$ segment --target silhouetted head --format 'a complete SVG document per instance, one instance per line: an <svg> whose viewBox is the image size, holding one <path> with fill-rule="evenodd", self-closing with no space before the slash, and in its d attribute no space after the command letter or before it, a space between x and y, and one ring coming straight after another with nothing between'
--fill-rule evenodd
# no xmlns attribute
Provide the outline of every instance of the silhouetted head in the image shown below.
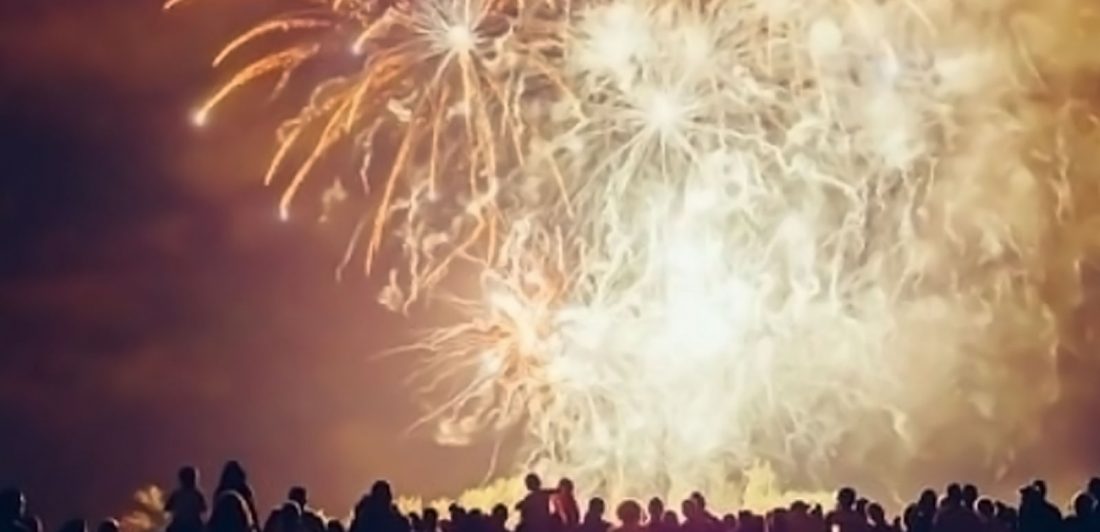
<svg viewBox="0 0 1100 532"><path fill-rule="evenodd" d="M589 500L586 514L592 517L602 517L606 510L606 506L604 500L598 497L594 497Z"/></svg>
<svg viewBox="0 0 1100 532"><path fill-rule="evenodd" d="M922 511L927 512L935 509L937 504L938 497L936 492L931 489L926 489L922 491L918 500L918 506Z"/></svg>
<svg viewBox="0 0 1100 532"><path fill-rule="evenodd" d="M567 478L563 478L559 480L558 489L559 492L565 495L572 495L574 492L574 486L573 481Z"/></svg>
<svg viewBox="0 0 1100 532"><path fill-rule="evenodd" d="M5 522L10 522L23 517L26 512L26 500L22 491L15 488L9 488L0 492L0 518Z"/></svg>
<svg viewBox="0 0 1100 532"><path fill-rule="evenodd" d="M676 513L672 511L667 511L663 514L662 523L671 529L679 528L679 521L678 517Z"/></svg>
<svg viewBox="0 0 1100 532"><path fill-rule="evenodd" d="M1074 514L1081 517L1091 518L1095 512L1096 502L1092 495L1086 492L1080 492L1073 498L1073 504Z"/></svg>
<svg viewBox="0 0 1100 532"><path fill-rule="evenodd" d="M180 487L188 489L193 489L197 487L199 474L197 468L190 466L184 466L178 470L177 477Z"/></svg>
<svg viewBox="0 0 1100 532"><path fill-rule="evenodd" d="M724 530L728 531L732 531L736 530L737 526L737 519L735 515L731 513L727 513L722 516L721 521L722 526Z"/></svg>
<svg viewBox="0 0 1100 532"><path fill-rule="evenodd" d="M326 532L346 532L346 529L344 525L340 520L336 519L332 519L327 522L326 527Z"/></svg>
<svg viewBox="0 0 1100 532"><path fill-rule="evenodd" d="M503 504L496 504L491 511L491 522L499 529L503 529L508 521L509 513L507 506Z"/></svg>
<svg viewBox="0 0 1100 532"><path fill-rule="evenodd" d="M1100 501L1100 477L1094 477L1090 479L1087 485L1087 491L1098 501Z"/></svg>
<svg viewBox="0 0 1100 532"><path fill-rule="evenodd" d="M99 524L97 528L97 532L120 532L120 525L118 521L114 519L110 518L103 521Z"/></svg>
<svg viewBox="0 0 1100 532"><path fill-rule="evenodd" d="M219 484L220 489L236 490L247 484L247 474L239 462L235 460L231 460L226 463L222 471Z"/></svg>
<svg viewBox="0 0 1100 532"><path fill-rule="evenodd" d="M917 526L917 520L919 511L916 504L909 504L904 510L902 516L902 521L905 526L905 530L914 530Z"/></svg>
<svg viewBox="0 0 1100 532"><path fill-rule="evenodd" d="M945 494L945 501L951 504L960 503L963 498L962 487L956 483L948 484Z"/></svg>
<svg viewBox="0 0 1100 532"><path fill-rule="evenodd" d="M438 523L439 517L438 511L435 508L429 507L423 510L423 517L422 521L426 526L433 527Z"/></svg>
<svg viewBox="0 0 1100 532"><path fill-rule="evenodd" d="M524 483L526 488L530 491L535 491L540 490L542 485L540 477L534 473L530 473L525 476Z"/></svg>
<svg viewBox="0 0 1100 532"><path fill-rule="evenodd" d="M876 503L872 503L867 506L867 515L871 522L876 525L885 525L886 523L885 512L881 505Z"/></svg>
<svg viewBox="0 0 1100 532"><path fill-rule="evenodd" d="M969 508L974 508L974 506L979 497L979 490L974 484L966 484L962 489L962 493L961 497L963 504Z"/></svg>
<svg viewBox="0 0 1100 532"><path fill-rule="evenodd" d="M664 513L664 501L658 497L653 497L647 503L647 511L651 521L660 521Z"/></svg>
<svg viewBox="0 0 1100 532"><path fill-rule="evenodd" d="M697 508L701 511L706 510L707 506L706 500L702 493L698 491L692 493L690 498L695 501Z"/></svg>
<svg viewBox="0 0 1100 532"><path fill-rule="evenodd" d="M696 517L698 508L697 503L693 498L689 498L682 501L681 506L681 514L685 520L693 519Z"/></svg>
<svg viewBox="0 0 1100 532"><path fill-rule="evenodd" d="M857 513L863 516L867 516L867 507L869 503L868 499L861 497L856 500L855 509Z"/></svg>
<svg viewBox="0 0 1100 532"><path fill-rule="evenodd" d="M303 510L307 505L307 490L301 486L294 486L288 491L287 500L297 503Z"/></svg>
<svg viewBox="0 0 1100 532"><path fill-rule="evenodd" d="M1047 486L1044 480L1035 480L1032 484L1038 497L1042 499L1045 499L1047 495Z"/></svg>
<svg viewBox="0 0 1100 532"><path fill-rule="evenodd" d="M855 490L850 487L842 487L837 494L836 499L838 507L842 509L852 509L856 501L857 496Z"/></svg>
<svg viewBox="0 0 1100 532"><path fill-rule="evenodd" d="M621 523L625 526L636 526L641 522L642 510L640 505L635 501L631 499L627 499L620 504L617 509L616 514Z"/></svg>
<svg viewBox="0 0 1100 532"><path fill-rule="evenodd" d="M987 519L991 519L995 516L996 510L995 504L989 498L981 497L976 504L976 509L978 514Z"/></svg>
<svg viewBox="0 0 1100 532"><path fill-rule="evenodd" d="M62 524L58 531L59 532L88 532L87 522L83 519L72 519Z"/></svg>
<svg viewBox="0 0 1100 532"><path fill-rule="evenodd" d="M391 487L387 481L383 480L378 480L371 486L370 496L375 504L389 506L393 500L393 496Z"/></svg>
<svg viewBox="0 0 1100 532"><path fill-rule="evenodd" d="M225 491L217 497L208 524L208 531L213 532L250 532L253 525L247 505L243 497L234 491Z"/></svg>

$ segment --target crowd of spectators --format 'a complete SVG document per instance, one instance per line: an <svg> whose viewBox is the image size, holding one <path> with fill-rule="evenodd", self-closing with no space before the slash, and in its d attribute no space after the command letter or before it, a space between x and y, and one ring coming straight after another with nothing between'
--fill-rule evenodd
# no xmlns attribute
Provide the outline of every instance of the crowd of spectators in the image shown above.
<svg viewBox="0 0 1100 532"><path fill-rule="evenodd" d="M760 514L745 510L721 514L713 513L703 494L696 492L680 502L677 512L656 496L643 504L634 500L619 501L611 517L604 500L594 496L581 507L572 482L563 478L554 488L546 488L534 473L525 477L526 495L512 506L501 503L489 509L465 508L453 503L442 516L434 507L406 514L399 510L388 482L379 481L357 502L348 520L330 518L310 505L305 487L291 487L286 500L261 519L244 467L234 460L225 465L209 505L194 467L181 468L177 485L165 501L166 532L977 532L1100 532L1100 478L1094 478L1072 500L1064 511L1048 500L1046 484L1039 480L1020 488L1018 500L1011 504L983 496L974 485L949 484L941 494L927 488L897 516L889 517L883 506L860 496L854 488L840 488L831 508L800 501ZM0 532L43 532L43 523L27 511L25 495L15 488L0 493ZM61 532L92 532L86 520L74 519L55 529ZM121 532L118 520L108 519L94 525L94 532Z"/></svg>

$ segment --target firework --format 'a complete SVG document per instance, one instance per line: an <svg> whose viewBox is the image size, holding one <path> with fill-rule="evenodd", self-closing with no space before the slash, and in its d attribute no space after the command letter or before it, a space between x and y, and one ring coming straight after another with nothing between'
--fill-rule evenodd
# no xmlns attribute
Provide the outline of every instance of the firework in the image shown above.
<svg viewBox="0 0 1100 532"><path fill-rule="evenodd" d="M384 136L396 138L376 207L365 220L368 266L388 233L397 234L409 269L393 274L382 299L401 310L427 290L460 310L463 320L432 330L412 347L428 359L416 380L438 403L422 419L437 426L441 443L463 444L482 434L522 425L528 435L524 466L567 477L612 496L680 495L700 488L729 501L744 493L745 473L766 463L797 484L821 480L798 471L851 467L884 444L900 459L928 448L938 428L966 418L991 444L1025 426L1055 394L1053 354L1080 290L1076 267L1092 247L1085 235L1096 188L1093 167L1077 158L1091 115L1049 84L1051 71L1072 77L1073 65L1042 62L1021 27L1050 15L997 4L971 6L959 1L609 0L563 3L436 0L388 5L332 0L300 14L263 23L228 46L224 56L273 31L343 32L363 59L361 69L324 81L307 107L282 130L270 180L298 146L309 145L284 195L284 213L319 159L343 143L366 154L362 174L370 175L372 147ZM268 55L238 73L200 110L200 117L237 88L271 72L285 75L323 49L315 39ZM438 283L458 259L481 280L477 297L458 297ZM1035 394L1022 401L1002 392L1020 384L1022 366Z"/></svg>
<svg viewBox="0 0 1100 532"><path fill-rule="evenodd" d="M215 108L242 89L267 77L276 77L275 93L285 90L295 73L313 61L345 66L323 74L308 103L278 129L278 147L264 181L271 184L287 171L289 180L279 206L280 216L287 218L303 184L332 152L347 148L361 158L358 181L366 195L374 196L378 204L360 222L347 259L358 243L366 243L365 266L368 272L392 222L411 264L399 295L390 295L390 305L403 306L416 299L420 290L436 284L453 260L470 254L479 242L484 253L492 255L492 236L501 220L496 198L500 180L523 158L521 148L526 128L519 103L526 97L555 83L543 56L553 44L555 6L519 0L430 0L422 2L396 2L388 0L303 1L303 7L261 22L227 44L213 62L217 67L278 33L299 36L290 45L263 53L239 70L196 110L195 125L205 126ZM380 190L372 192L372 174L383 173ZM380 157L375 148L381 145L390 148ZM174 0L165 6L173 8L185 0Z"/></svg>

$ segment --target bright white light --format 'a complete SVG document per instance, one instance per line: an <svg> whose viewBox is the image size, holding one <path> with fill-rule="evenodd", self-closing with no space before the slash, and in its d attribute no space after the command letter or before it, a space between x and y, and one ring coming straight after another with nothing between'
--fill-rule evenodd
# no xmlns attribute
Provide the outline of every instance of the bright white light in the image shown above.
<svg viewBox="0 0 1100 532"><path fill-rule="evenodd" d="M667 133L674 131L679 124L683 116L683 107L677 100L674 94L663 92L654 92L647 103L645 111L649 125L657 130Z"/></svg>
<svg viewBox="0 0 1100 532"><path fill-rule="evenodd" d="M453 25L448 28L446 33L448 45L450 50L457 54L466 54L473 50L476 42L476 37L469 27L462 25Z"/></svg>

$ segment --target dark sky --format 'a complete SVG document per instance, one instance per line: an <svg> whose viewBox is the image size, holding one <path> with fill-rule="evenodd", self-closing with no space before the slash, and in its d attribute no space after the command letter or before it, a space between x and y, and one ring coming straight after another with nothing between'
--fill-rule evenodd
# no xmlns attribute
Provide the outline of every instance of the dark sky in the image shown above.
<svg viewBox="0 0 1100 532"><path fill-rule="evenodd" d="M19 484L28 491L33 508L56 524L70 514L94 516L125 509L132 491L150 482L169 486L179 465L194 462L212 484L223 460L236 456L249 466L263 504L274 504L293 481L307 484L320 504L343 510L375 477L386 476L407 490L433 494L456 490L484 472L483 452L439 450L425 433L402 434L417 408L400 386L408 361L371 361L379 346L395 345L408 327L373 304L375 288L357 278L338 284L333 275L347 232L309 220L278 222L275 193L260 184L279 106L232 105L228 116L202 131L189 126L189 111L222 75L208 68L215 47L253 18L256 2L202 1L185 10L164 15L157 0L30 0L0 3L0 437L0 485Z"/></svg>
<svg viewBox="0 0 1100 532"><path fill-rule="evenodd" d="M217 46L255 18L259 2L244 0L195 0L192 7L165 15L155 0L0 0L0 471L0 485L17 484L28 490L33 508L53 522L72 515L100 516L125 510L133 490L150 483L171 484L176 467L189 462L201 467L209 487L224 459L239 458L249 467L263 506L274 504L290 483L306 483L321 506L342 511L375 477L390 477L402 492L449 494L481 476L487 464L485 449L441 449L424 433L403 433L417 409L400 383L410 365L404 359L370 360L380 347L398 344L409 327L373 304L375 289L365 278L336 283L332 274L348 232L306 219L283 223L276 220L276 191L260 184L281 108L258 100L230 106L207 129L194 130L187 119L192 108L222 75L208 68ZM1100 431L1083 428L1100 413L1095 366L1070 362L1063 371L1075 376L1037 453L1072 471L1100 466Z"/></svg>

